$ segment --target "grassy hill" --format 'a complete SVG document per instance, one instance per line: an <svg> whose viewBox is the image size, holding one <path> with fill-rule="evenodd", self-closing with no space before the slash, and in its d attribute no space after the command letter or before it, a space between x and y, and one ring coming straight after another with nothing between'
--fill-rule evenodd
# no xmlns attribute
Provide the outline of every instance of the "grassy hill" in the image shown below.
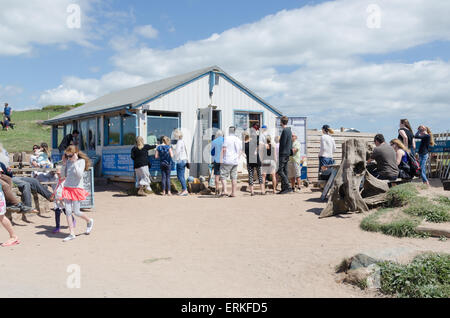
<svg viewBox="0 0 450 318"><path fill-rule="evenodd" d="M12 122L16 124L15 129L11 129L7 131L2 131L0 125L0 142L6 150L10 153L26 151L27 152L31 152L33 145L45 142L51 146L51 126L42 125L43 121L50 119L76 107L83 105L81 104L74 105L53 105L47 106L40 110L16 111L13 110L12 118Z"/></svg>

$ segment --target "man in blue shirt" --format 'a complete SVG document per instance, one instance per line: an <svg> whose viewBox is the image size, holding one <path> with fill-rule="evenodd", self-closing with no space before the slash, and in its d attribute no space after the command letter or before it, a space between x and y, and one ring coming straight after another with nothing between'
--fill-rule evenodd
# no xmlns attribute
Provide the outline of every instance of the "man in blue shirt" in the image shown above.
<svg viewBox="0 0 450 318"><path fill-rule="evenodd" d="M215 139L212 141L211 146L211 155L213 158L214 171L215 181L215 187L216 195L220 194L219 188L220 182L220 166L222 159L221 157L222 149L224 141L223 132L220 130L218 130L215 135Z"/></svg>
<svg viewBox="0 0 450 318"><path fill-rule="evenodd" d="M4 117L9 121L11 121L12 108L7 104L9 103L5 103L4 112Z"/></svg>

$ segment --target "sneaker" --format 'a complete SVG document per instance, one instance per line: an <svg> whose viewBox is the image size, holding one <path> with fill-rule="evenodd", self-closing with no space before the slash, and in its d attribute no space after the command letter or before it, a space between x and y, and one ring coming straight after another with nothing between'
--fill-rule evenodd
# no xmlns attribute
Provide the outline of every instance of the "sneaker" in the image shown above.
<svg viewBox="0 0 450 318"><path fill-rule="evenodd" d="M18 204L18 205L20 208L20 212L24 213L28 213L33 211L33 208L31 207L26 206L21 203Z"/></svg>
<svg viewBox="0 0 450 318"><path fill-rule="evenodd" d="M77 236L70 234L72 235L70 235L63 239L63 242L67 242L75 239L76 237Z"/></svg>
<svg viewBox="0 0 450 318"><path fill-rule="evenodd" d="M283 195L283 194L287 194L293 192L293 191L290 187L289 189L285 189L279 192L278 194Z"/></svg>
<svg viewBox="0 0 450 318"><path fill-rule="evenodd" d="M87 225L86 235L87 233L87 235L90 234L90 233L92 230L94 224L94 220L92 219L91 218Z"/></svg>
<svg viewBox="0 0 450 318"><path fill-rule="evenodd" d="M60 228L55 228L52 232L53 234L60 233Z"/></svg>

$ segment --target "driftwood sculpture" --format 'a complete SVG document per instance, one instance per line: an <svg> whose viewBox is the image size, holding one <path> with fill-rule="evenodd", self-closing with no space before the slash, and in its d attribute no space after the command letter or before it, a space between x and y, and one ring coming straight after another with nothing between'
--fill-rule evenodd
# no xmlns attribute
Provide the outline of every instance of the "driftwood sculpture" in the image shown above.
<svg viewBox="0 0 450 318"><path fill-rule="evenodd" d="M369 207L376 206L386 201L386 194L389 188L387 183L377 179L368 172L366 168L366 161L368 157L367 145L363 141L356 139L349 139L344 142L342 150L342 163L336 175L327 204L320 214L320 218L351 212L364 212L369 211Z"/></svg>

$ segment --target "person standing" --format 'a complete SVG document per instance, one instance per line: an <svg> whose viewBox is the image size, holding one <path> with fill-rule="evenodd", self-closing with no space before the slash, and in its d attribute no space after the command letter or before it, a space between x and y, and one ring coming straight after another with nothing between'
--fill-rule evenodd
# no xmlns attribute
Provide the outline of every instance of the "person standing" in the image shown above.
<svg viewBox="0 0 450 318"><path fill-rule="evenodd" d="M336 152L336 145L334 140L331 136L334 132L329 125L324 125L322 128L322 132L320 149L319 156L319 174L321 173L322 167L331 165L335 164L333 157L334 152Z"/></svg>
<svg viewBox="0 0 450 318"><path fill-rule="evenodd" d="M418 151L421 170L421 176L423 183L429 186L429 181L427 177L427 163L429 156L430 147L435 145L434 139L431 130L427 127L422 125L418 127L417 132L414 137L421 140L419 149Z"/></svg>
<svg viewBox="0 0 450 318"><path fill-rule="evenodd" d="M18 237L15 233L13 229L12 225L9 219L5 217L6 211L6 200L2 189L2 185L0 183L0 223L5 229L8 233L10 237L7 241L1 244L2 247L8 247L20 244L19 238Z"/></svg>
<svg viewBox="0 0 450 318"><path fill-rule="evenodd" d="M397 138L398 139L402 142L405 147L414 155L415 155L416 146L413 132L410 124L408 120L406 119L402 119L401 118L398 132L399 134Z"/></svg>
<svg viewBox="0 0 450 318"><path fill-rule="evenodd" d="M183 135L181 130L176 130L176 137L178 140L175 149L175 159L176 165L177 177L180 183L181 183L182 191L179 195L182 196L188 196L188 194L185 176L185 172L188 162L188 157L187 148L183 140Z"/></svg>
<svg viewBox="0 0 450 318"><path fill-rule="evenodd" d="M218 130L215 135L215 139L212 141L211 146L211 154L213 158L213 169L215 180L215 193L218 197L221 193L219 188L220 184L220 170L222 159L222 149L224 141L223 132L220 130Z"/></svg>
<svg viewBox="0 0 450 318"><path fill-rule="evenodd" d="M249 187L251 196L254 196L254 172L256 169L259 182L261 189L261 193L265 193L264 185L262 177L260 155L259 157L258 146L256 143L256 134L254 134L252 139L247 133L245 136L245 151L247 164L248 176Z"/></svg>
<svg viewBox="0 0 450 318"><path fill-rule="evenodd" d="M170 145L170 139L166 136L162 136L162 144L157 147L156 150L155 159L160 159L160 166L162 177L162 195L165 196L166 194L171 197L171 185L170 178L171 174L171 170L174 154L173 156L173 151Z"/></svg>
<svg viewBox="0 0 450 318"><path fill-rule="evenodd" d="M73 240L76 238L72 218L72 213L86 221L87 225L86 234L90 234L93 228L94 220L89 218L83 213L80 211L81 205L81 201L85 200L89 194L88 192L84 190L84 185L83 178L84 172L88 170L90 166L90 161L87 155L80 151L77 147L72 145L65 150L63 158L63 166L61 170L61 177L65 178L63 191L62 192L62 197L64 200L67 221L69 225L70 233L63 241L65 242Z"/></svg>
<svg viewBox="0 0 450 318"><path fill-rule="evenodd" d="M281 119L281 126L283 129L280 137L279 154L279 166L278 173L281 179L281 191L277 194L285 194L289 193L293 191L289 184L288 171L288 166L289 158L292 154L292 132L290 127L286 127L290 119L284 115Z"/></svg>
<svg viewBox="0 0 450 318"><path fill-rule="evenodd" d="M12 108L7 104L9 103L5 103L4 110L3 115L4 113L4 118L10 122L11 122Z"/></svg>
<svg viewBox="0 0 450 318"><path fill-rule="evenodd" d="M138 189L138 196L146 196L145 190L151 191L150 184L151 180L150 179L149 166L148 151L157 147L154 145L152 146L144 143L143 137L140 136L136 138L135 146L131 149L131 157L134 162L134 166L136 177L136 186Z"/></svg>
<svg viewBox="0 0 450 318"><path fill-rule="evenodd" d="M262 194L264 195L266 194L265 189L265 184L267 175L271 175L272 179L273 189L273 193L276 194L277 182L276 172L277 170L277 162L276 164L277 157L276 146L272 142L272 137L268 134L265 139L265 144L260 144L260 156L262 164Z"/></svg>
<svg viewBox="0 0 450 318"><path fill-rule="evenodd" d="M65 136L58 147L58 148L61 154L62 153L71 145L77 146L78 144L79 131L78 130L74 130L72 133Z"/></svg>
<svg viewBox="0 0 450 318"><path fill-rule="evenodd" d="M230 177L232 181L232 191L229 197L236 197L237 180L238 174L237 167L238 169L239 160L242 150L242 143L240 139L235 136L235 127L231 126L229 129L229 135L225 137L222 149L222 153L223 163L220 168L221 174L221 178L223 190L223 196L227 196L227 186L226 182L228 177Z"/></svg>
<svg viewBox="0 0 450 318"><path fill-rule="evenodd" d="M296 181L298 185L298 189L301 190L301 166L300 168L301 160L301 150L300 148L301 146L297 136L294 132L292 135L293 146L292 144L292 151L293 155L291 156L290 157L288 165L288 172L291 183L291 186L295 193L296 189Z"/></svg>

